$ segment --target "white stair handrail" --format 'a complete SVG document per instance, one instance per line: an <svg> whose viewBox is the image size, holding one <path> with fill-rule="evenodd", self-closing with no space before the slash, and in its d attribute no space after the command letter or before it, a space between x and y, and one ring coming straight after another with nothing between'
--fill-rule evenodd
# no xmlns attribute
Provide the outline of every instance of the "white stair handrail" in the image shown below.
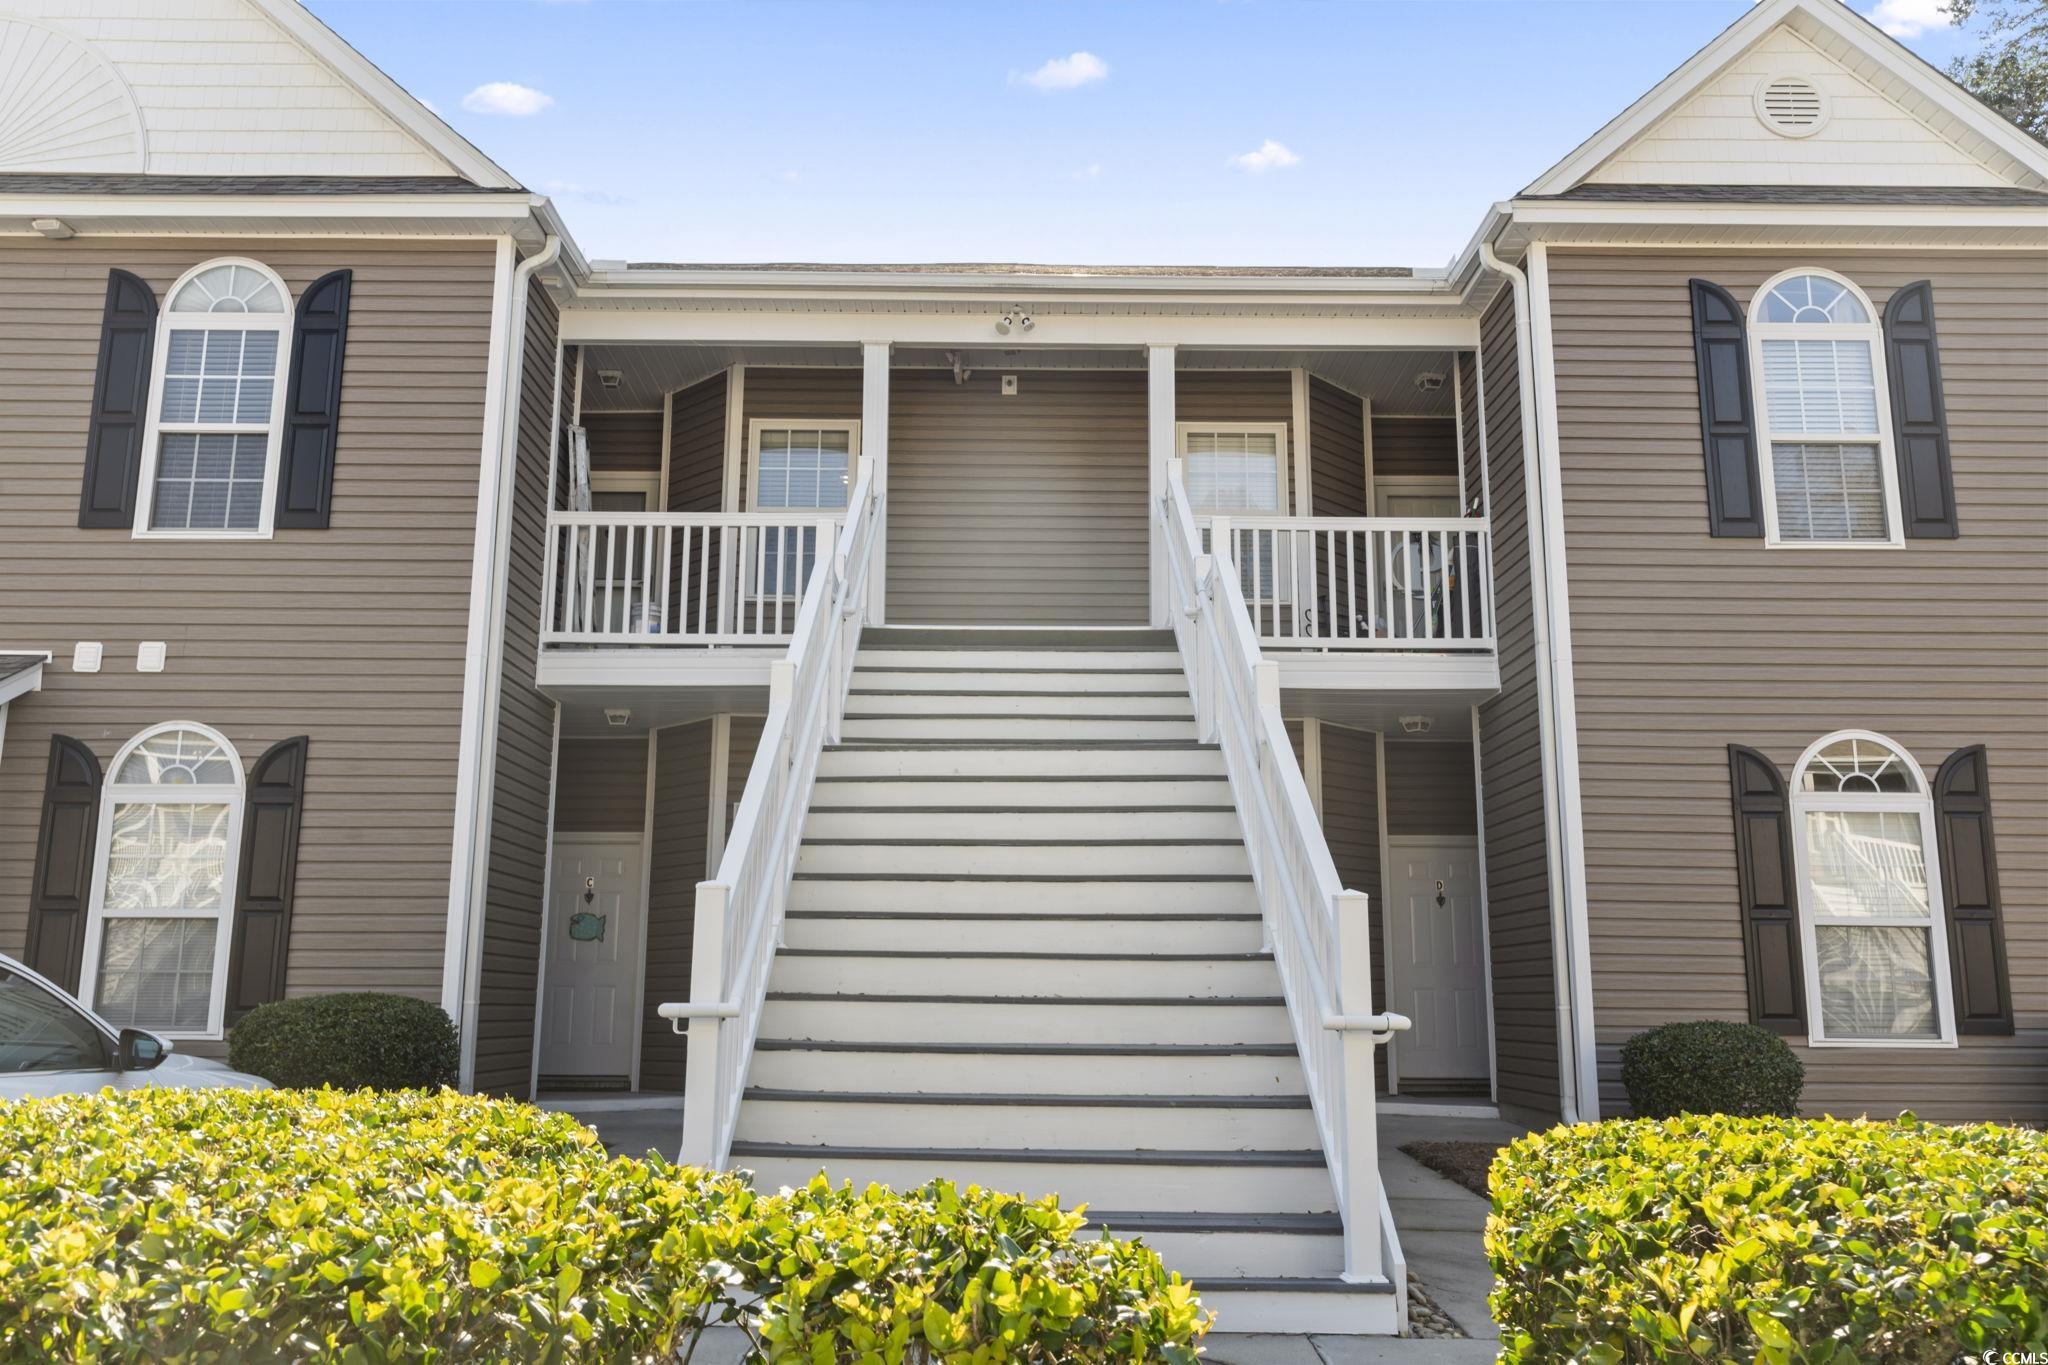
<svg viewBox="0 0 2048 1365"><path fill-rule="evenodd" d="M1187 496L1182 463L1174 460L1156 511L1164 547L1172 623L1190 680L1201 736L1220 744L1241 818L1267 943L1275 958L1343 1223L1346 1280L1377 1281L1399 1266L1398 1245L1385 1218L1378 1175L1373 1049L1411 1023L1399 1014L1375 1012L1371 1001L1368 897L1342 885L1282 720L1277 665L1263 659L1230 552L1227 522L1214 537L1217 554L1206 554Z"/></svg>
<svg viewBox="0 0 2048 1365"><path fill-rule="evenodd" d="M783 917L822 747L837 741L865 612L869 573L882 502L868 458L860 459L843 529L836 538L823 526L787 654L772 664L768 715L717 873L697 886L690 1002L659 1004L658 1014L687 1036L684 1115L680 1162L721 1170L728 1160L773 961L783 936Z"/></svg>

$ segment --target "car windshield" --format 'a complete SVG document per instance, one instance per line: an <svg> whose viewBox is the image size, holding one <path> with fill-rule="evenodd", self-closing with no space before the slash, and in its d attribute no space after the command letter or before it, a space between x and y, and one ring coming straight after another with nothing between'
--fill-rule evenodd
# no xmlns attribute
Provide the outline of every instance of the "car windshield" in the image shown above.
<svg viewBox="0 0 2048 1365"><path fill-rule="evenodd" d="M105 1037L81 1011L27 977L0 967L0 1075L36 1072L109 1069L110 1061Z"/></svg>

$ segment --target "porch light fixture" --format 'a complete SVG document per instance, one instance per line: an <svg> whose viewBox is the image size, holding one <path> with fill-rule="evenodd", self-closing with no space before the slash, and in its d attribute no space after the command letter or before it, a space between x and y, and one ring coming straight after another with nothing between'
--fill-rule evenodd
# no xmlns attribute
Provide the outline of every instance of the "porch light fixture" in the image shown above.
<svg viewBox="0 0 2048 1365"><path fill-rule="evenodd" d="M622 727L629 723L631 715L630 708L606 708L605 717L608 725L615 727Z"/></svg>
<svg viewBox="0 0 2048 1365"><path fill-rule="evenodd" d="M598 379L602 387L607 390L616 390L622 386L622 372L615 369L604 369L597 372Z"/></svg>
<svg viewBox="0 0 2048 1365"><path fill-rule="evenodd" d="M1425 371L1416 375L1414 379L1415 388L1426 394L1432 394L1441 390L1445 381L1444 373L1436 371Z"/></svg>
<svg viewBox="0 0 2048 1365"><path fill-rule="evenodd" d="M1002 315L995 325L995 329L999 335L1008 335L1012 330L1014 320L1010 314Z"/></svg>
<svg viewBox="0 0 2048 1365"><path fill-rule="evenodd" d="M1035 325L1033 318L1029 315L1025 314L1020 319L1018 324L1021 331L1028 332L1032 331Z"/></svg>
<svg viewBox="0 0 2048 1365"><path fill-rule="evenodd" d="M1431 717L1426 715L1410 715L1399 717L1399 722L1404 732L1411 734L1418 734L1427 733L1431 728L1433 722Z"/></svg>
<svg viewBox="0 0 2048 1365"><path fill-rule="evenodd" d="M46 238L54 240L65 240L75 236L75 231L64 220L57 218L39 218L31 221L31 229Z"/></svg>

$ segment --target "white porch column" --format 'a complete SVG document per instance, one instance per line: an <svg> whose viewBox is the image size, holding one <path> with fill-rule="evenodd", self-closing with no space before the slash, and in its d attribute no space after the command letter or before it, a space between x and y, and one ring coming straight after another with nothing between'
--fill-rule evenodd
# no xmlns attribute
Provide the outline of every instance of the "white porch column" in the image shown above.
<svg viewBox="0 0 2048 1365"><path fill-rule="evenodd" d="M891 343L870 341L862 344L863 367L861 453L870 461L878 502L870 571L869 622L876 625L884 622L887 558L887 507L889 420L889 375Z"/></svg>
<svg viewBox="0 0 2048 1365"><path fill-rule="evenodd" d="M1148 509L1151 624L1156 628L1171 626L1166 588L1165 552L1159 506L1167 488L1167 470L1176 450L1176 348L1171 345L1148 345L1149 504Z"/></svg>

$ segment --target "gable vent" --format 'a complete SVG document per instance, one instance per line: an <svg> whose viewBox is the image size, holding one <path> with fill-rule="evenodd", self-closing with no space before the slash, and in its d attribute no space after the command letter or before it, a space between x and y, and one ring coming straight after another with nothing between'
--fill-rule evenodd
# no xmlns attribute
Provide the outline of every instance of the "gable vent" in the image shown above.
<svg viewBox="0 0 2048 1365"><path fill-rule="evenodd" d="M1812 82L1800 76L1776 76L1768 79L1760 86L1756 98L1757 111L1762 121L1775 132L1788 137L1805 137L1817 131L1825 123L1828 111L1823 95Z"/></svg>

